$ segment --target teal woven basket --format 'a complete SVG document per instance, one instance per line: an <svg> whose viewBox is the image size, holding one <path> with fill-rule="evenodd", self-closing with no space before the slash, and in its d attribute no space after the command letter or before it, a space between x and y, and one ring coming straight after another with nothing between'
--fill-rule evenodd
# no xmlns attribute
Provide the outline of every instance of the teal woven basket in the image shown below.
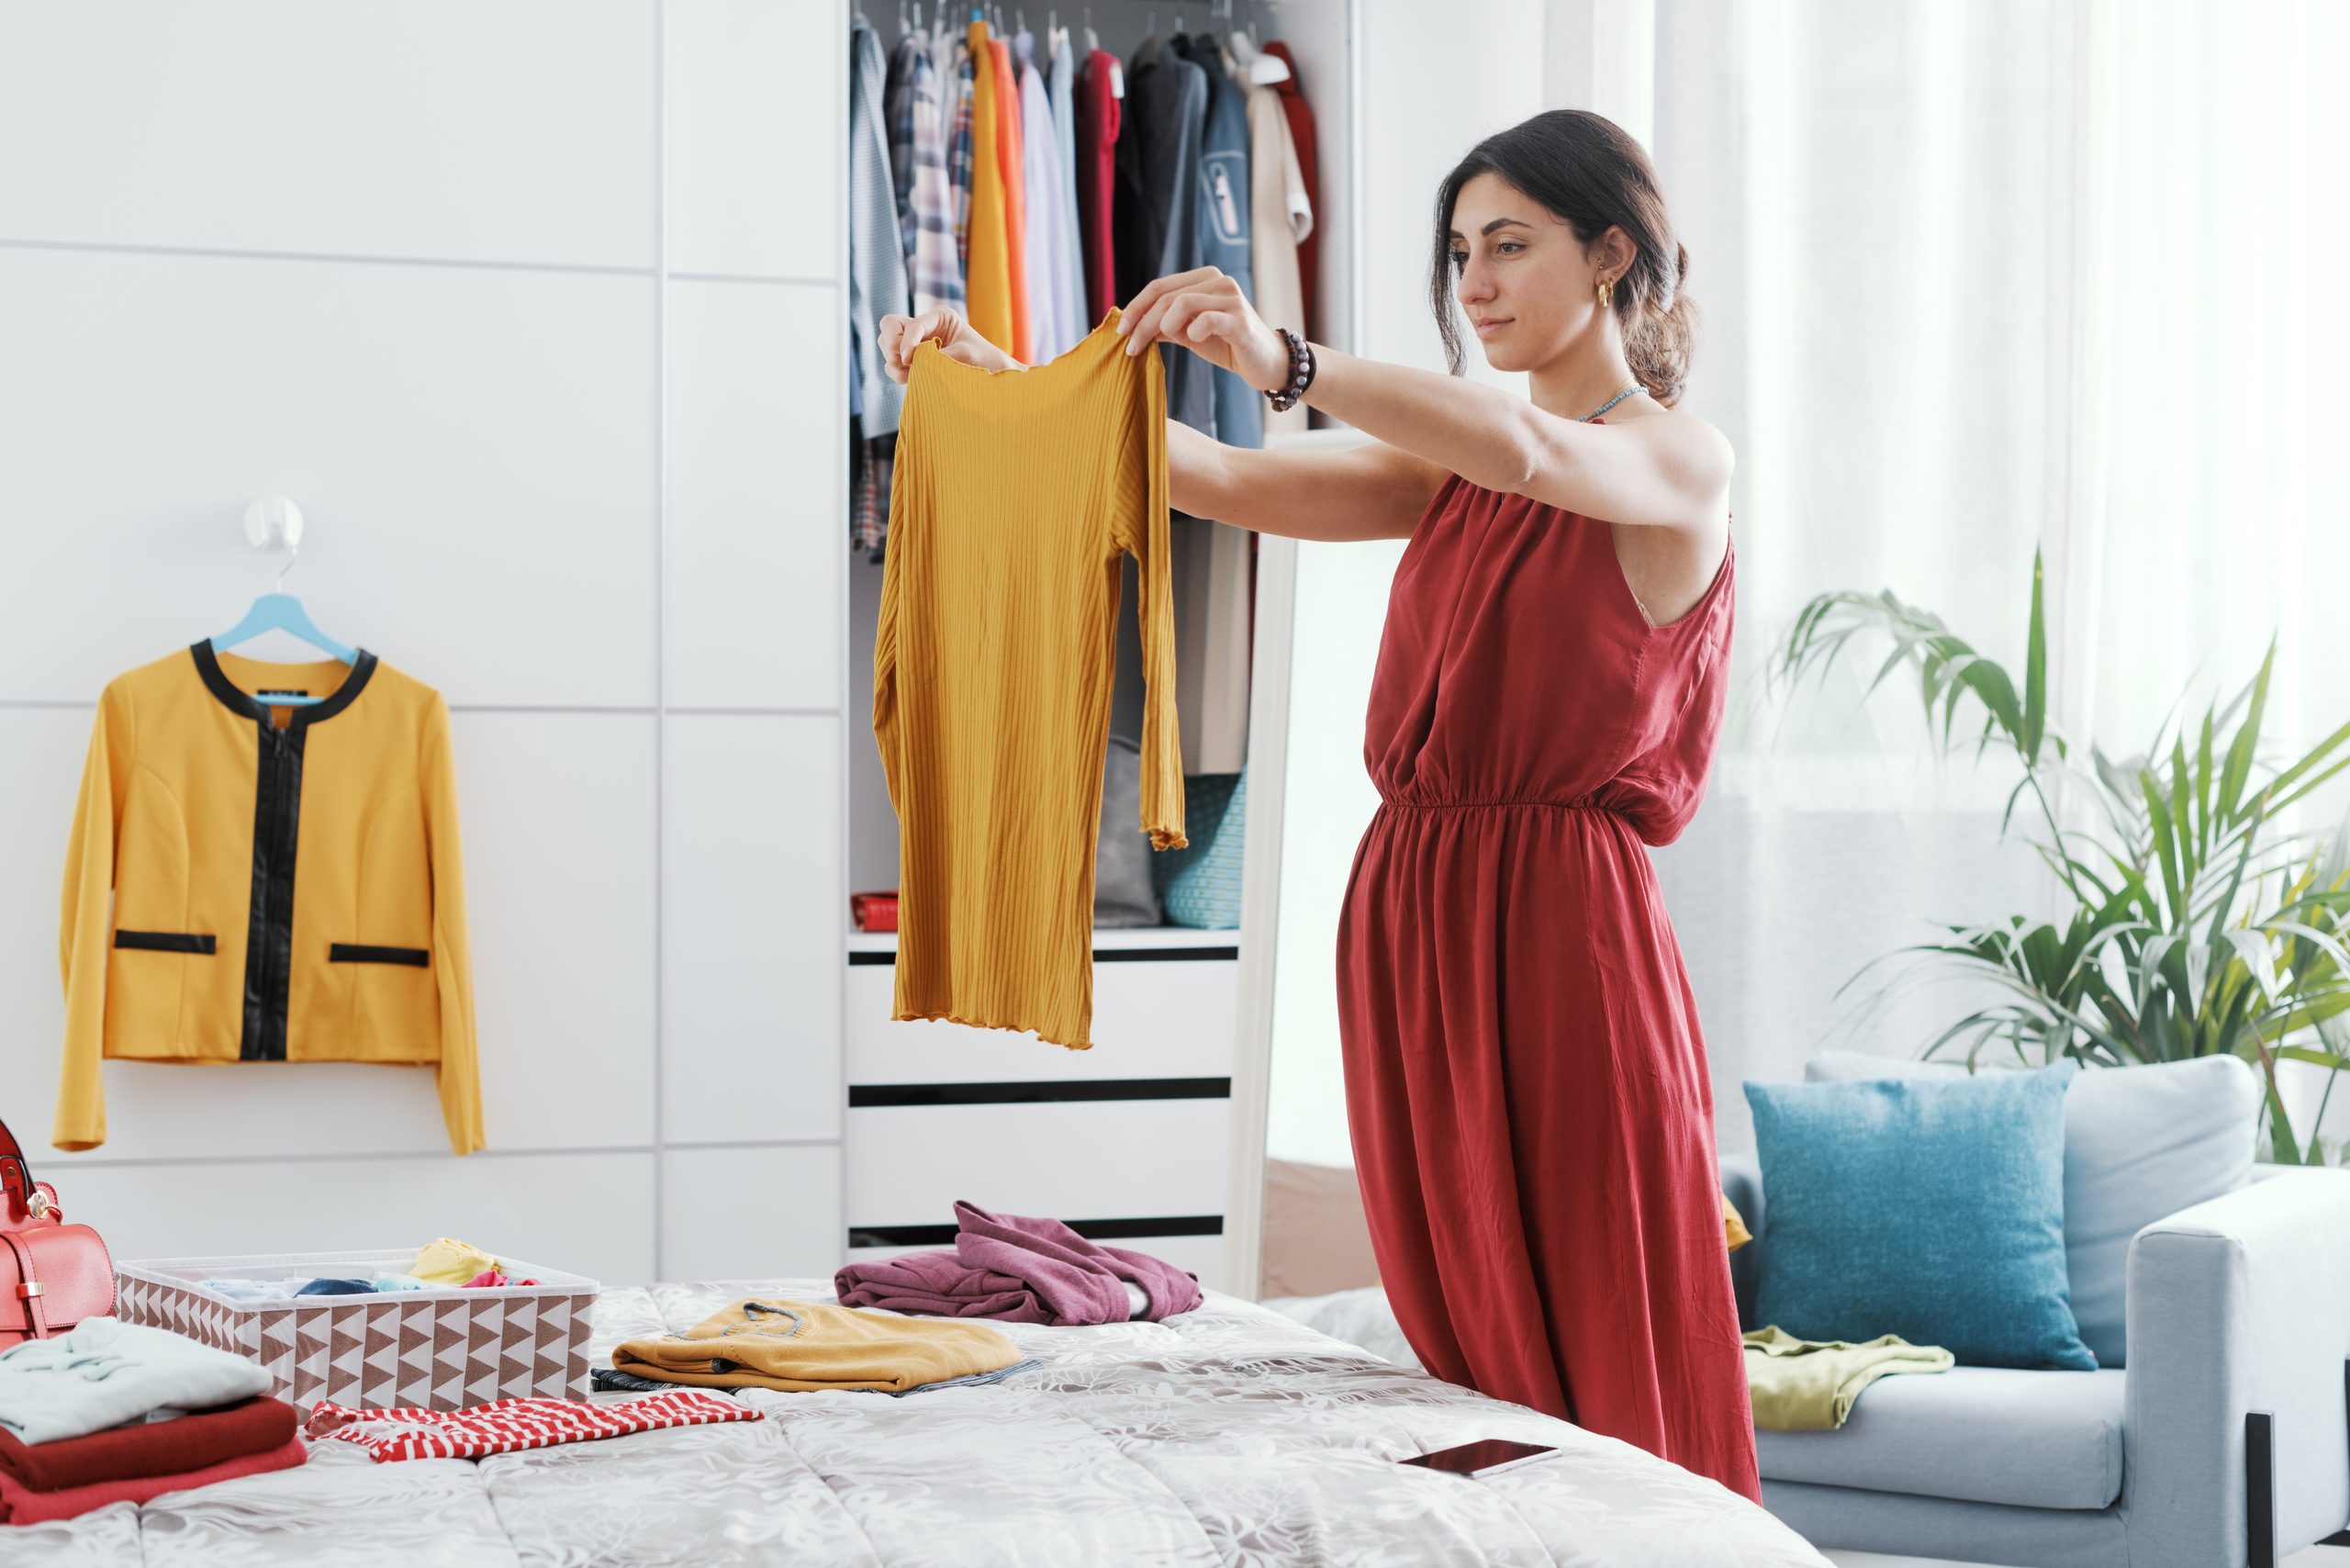
<svg viewBox="0 0 2350 1568"><path fill-rule="evenodd" d="M1238 774L1186 776L1185 784L1186 848L1159 851L1152 855L1153 881L1159 894L1167 924L1206 929L1235 929L1239 924L1246 812L1246 768Z"/></svg>

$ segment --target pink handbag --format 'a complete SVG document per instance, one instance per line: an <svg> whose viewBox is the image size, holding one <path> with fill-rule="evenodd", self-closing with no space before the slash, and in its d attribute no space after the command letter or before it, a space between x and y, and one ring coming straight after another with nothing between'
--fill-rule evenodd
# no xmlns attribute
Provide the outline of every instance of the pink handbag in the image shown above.
<svg viewBox="0 0 2350 1568"><path fill-rule="evenodd" d="M0 1350L30 1338L45 1338L68 1331L84 1318L112 1315L116 1303L114 1266L102 1240L90 1226L65 1223L52 1186L34 1181L16 1137L0 1122Z"/></svg>

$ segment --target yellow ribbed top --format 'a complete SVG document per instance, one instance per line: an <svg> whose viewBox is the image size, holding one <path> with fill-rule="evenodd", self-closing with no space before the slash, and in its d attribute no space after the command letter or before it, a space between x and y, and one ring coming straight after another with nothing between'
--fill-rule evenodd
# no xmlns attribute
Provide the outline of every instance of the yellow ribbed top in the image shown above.
<svg viewBox="0 0 2350 1568"><path fill-rule="evenodd" d="M1022 1030L1074 1049L1091 1048L1093 882L1124 554L1136 559L1146 695L1139 824L1156 848L1184 847L1182 772L1176 708L1163 371L1158 346L1128 356L1114 308L1080 344L1041 367L990 372L953 359L925 342L911 362L897 449L875 657L873 727L901 829L900 925L892 1016Z"/></svg>

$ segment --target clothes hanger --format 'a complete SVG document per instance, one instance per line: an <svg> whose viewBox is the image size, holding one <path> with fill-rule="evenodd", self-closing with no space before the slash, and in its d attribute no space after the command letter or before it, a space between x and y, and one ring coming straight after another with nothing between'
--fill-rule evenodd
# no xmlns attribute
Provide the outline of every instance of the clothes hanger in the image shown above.
<svg viewBox="0 0 2350 1568"><path fill-rule="evenodd" d="M1236 62L1248 82L1253 85L1271 85L1289 80L1292 73L1281 58L1263 53L1258 42L1253 23L1245 30L1231 30L1228 46ZM1227 24L1233 19L1231 8L1228 3L1225 11Z"/></svg>
<svg viewBox="0 0 2350 1568"><path fill-rule="evenodd" d="M230 630L208 640L215 653L271 631L284 632L320 649L346 665L356 664L357 651L330 638L315 625L299 599L283 592L284 578L297 562L302 524L300 510L286 497L265 497L252 502L245 516L246 534L256 549L284 547L288 557L278 572L275 590L256 599L243 619ZM323 699L272 694L274 706L308 706Z"/></svg>

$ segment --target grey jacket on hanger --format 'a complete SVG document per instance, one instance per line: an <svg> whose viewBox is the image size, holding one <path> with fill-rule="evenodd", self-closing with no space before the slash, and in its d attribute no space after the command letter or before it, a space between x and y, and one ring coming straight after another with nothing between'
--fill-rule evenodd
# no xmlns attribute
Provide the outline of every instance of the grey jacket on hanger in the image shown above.
<svg viewBox="0 0 2350 1568"><path fill-rule="evenodd" d="M1195 195L1209 88L1203 70L1152 40L1136 52L1126 72L1126 92L1115 156L1120 192L1113 208L1118 292L1123 304L1154 278L1203 265L1198 228L1199 204ZM1207 434L1215 435L1214 391L1206 361L1181 348L1163 349L1169 416Z"/></svg>
<svg viewBox="0 0 2350 1568"><path fill-rule="evenodd" d="M1200 263L1214 266L1237 282L1245 297L1254 303L1255 292L1251 265L1249 137L1245 90L1233 81L1223 47L1211 34L1169 39L1169 49L1191 61L1203 73L1208 94L1198 180ZM1216 440L1237 447L1262 446L1262 395L1230 371L1208 368L1213 386Z"/></svg>

